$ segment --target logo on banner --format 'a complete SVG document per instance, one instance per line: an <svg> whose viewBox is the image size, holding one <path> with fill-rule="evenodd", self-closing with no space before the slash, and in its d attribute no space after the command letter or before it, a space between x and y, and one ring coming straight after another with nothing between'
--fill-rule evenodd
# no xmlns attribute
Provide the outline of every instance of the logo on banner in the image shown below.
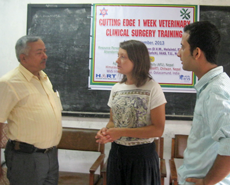
<svg viewBox="0 0 230 185"><path fill-rule="evenodd" d="M100 9L100 13L101 11L100 16L101 14L104 18L105 15L108 15L107 11L109 10L104 8L102 9Z"/></svg>
<svg viewBox="0 0 230 185"><path fill-rule="evenodd" d="M186 9L182 8L184 9L180 10L181 15L180 15L182 18L183 19L189 20L190 18L190 13L192 12L188 12L187 13L188 9L184 10Z"/></svg>
<svg viewBox="0 0 230 185"><path fill-rule="evenodd" d="M185 82L191 81L190 80L190 76L188 75L179 75L179 79Z"/></svg>
<svg viewBox="0 0 230 185"><path fill-rule="evenodd" d="M96 74L96 79L115 79L117 74Z"/></svg>
<svg viewBox="0 0 230 185"><path fill-rule="evenodd" d="M154 62L155 61L155 57L151 56L150 57L150 62Z"/></svg>

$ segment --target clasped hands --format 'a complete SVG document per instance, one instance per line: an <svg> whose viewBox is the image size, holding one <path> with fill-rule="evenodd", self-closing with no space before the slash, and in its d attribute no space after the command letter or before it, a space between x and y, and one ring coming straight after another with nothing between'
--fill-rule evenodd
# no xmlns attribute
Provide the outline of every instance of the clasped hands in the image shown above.
<svg viewBox="0 0 230 185"><path fill-rule="evenodd" d="M98 132L96 136L95 136L97 144L98 143L105 144L105 143L112 142L120 138L121 137L120 135L119 128L103 128L99 131Z"/></svg>

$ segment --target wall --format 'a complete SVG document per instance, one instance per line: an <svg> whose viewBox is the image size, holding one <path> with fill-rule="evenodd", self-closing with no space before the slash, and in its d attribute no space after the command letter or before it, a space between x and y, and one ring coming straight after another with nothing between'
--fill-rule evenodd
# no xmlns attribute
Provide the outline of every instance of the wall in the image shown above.
<svg viewBox="0 0 230 185"><path fill-rule="evenodd" d="M0 38L1 42L0 49L1 58L0 63L1 68L0 69L0 76L1 76L18 65L14 52L14 45L18 38L26 34L27 16L27 4L44 4L55 3L66 4L71 3L69 4L80 3L139 3L141 2L138 0L81 0L83 1L75 0L19 0L21 1L16 0L0 0L0 24L1 22ZM192 0L194 1L186 0L142 0L141 3L152 4L186 4L209 5L230 5L230 0L221 0L217 1L213 0Z"/></svg>
<svg viewBox="0 0 230 185"><path fill-rule="evenodd" d="M0 54L1 58L0 63L0 76L1 76L17 66L18 64L15 55L14 50L14 46L17 39L22 36L26 34L27 16L27 4L46 4L53 3L57 4L60 3L64 4L85 3L140 3L140 1L136 0L116 0L111 1L107 0L81 0L83 1L75 0L19 0L0 0L0 24L1 22L0 37L1 42L0 49ZM91 154L86 156L79 153L77 153L62 151L59 155L60 164L60 168L64 170L83 170L87 171L89 165L93 158ZM165 140L164 156L167 161L170 157L170 148L171 138L176 134L188 134L191 127L191 121L173 121L167 120L163 136ZM95 128L101 128L107 123L108 119L83 118L73 117L63 117L63 126L72 127ZM230 6L230 0L221 0L217 1L213 0L192 0L194 1L186 0L142 0L141 3L151 4L186 4L209 5L226 5ZM106 153L108 153L110 146L108 143L106 146ZM165 184L168 184L168 179L167 179Z"/></svg>

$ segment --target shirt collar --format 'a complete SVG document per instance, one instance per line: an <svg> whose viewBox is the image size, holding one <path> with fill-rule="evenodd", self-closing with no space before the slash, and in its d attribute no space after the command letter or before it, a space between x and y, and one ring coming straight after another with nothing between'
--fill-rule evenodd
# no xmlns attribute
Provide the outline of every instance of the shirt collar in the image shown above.
<svg viewBox="0 0 230 185"><path fill-rule="evenodd" d="M223 72L223 67L221 66L219 66L209 71L201 77L201 79L196 83L195 88L197 92L200 92L208 83L211 79Z"/></svg>
<svg viewBox="0 0 230 185"><path fill-rule="evenodd" d="M30 71L26 69L23 65L19 64L19 70L27 80L28 81L29 81L34 77L38 79L37 76L33 75ZM41 79L47 80L48 77L47 77L46 73L45 73L42 71L39 72L40 78Z"/></svg>

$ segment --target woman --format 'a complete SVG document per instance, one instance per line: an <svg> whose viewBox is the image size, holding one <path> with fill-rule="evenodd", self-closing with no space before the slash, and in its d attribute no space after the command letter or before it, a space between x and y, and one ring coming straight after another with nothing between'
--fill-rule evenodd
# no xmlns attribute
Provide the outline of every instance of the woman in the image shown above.
<svg viewBox="0 0 230 185"><path fill-rule="evenodd" d="M118 54L117 65L119 73L124 74L121 82L114 85L111 92L108 104L110 107L110 119L106 127L101 129L96 136L97 142L103 143L112 142L112 144L108 160L107 173L107 185L160 185L160 180L158 158L157 154L155 150L154 137L159 137L163 134L165 122L165 97L159 84L152 79L149 73L150 65L150 57L146 46L142 42L134 40L130 40L121 43Z"/></svg>

